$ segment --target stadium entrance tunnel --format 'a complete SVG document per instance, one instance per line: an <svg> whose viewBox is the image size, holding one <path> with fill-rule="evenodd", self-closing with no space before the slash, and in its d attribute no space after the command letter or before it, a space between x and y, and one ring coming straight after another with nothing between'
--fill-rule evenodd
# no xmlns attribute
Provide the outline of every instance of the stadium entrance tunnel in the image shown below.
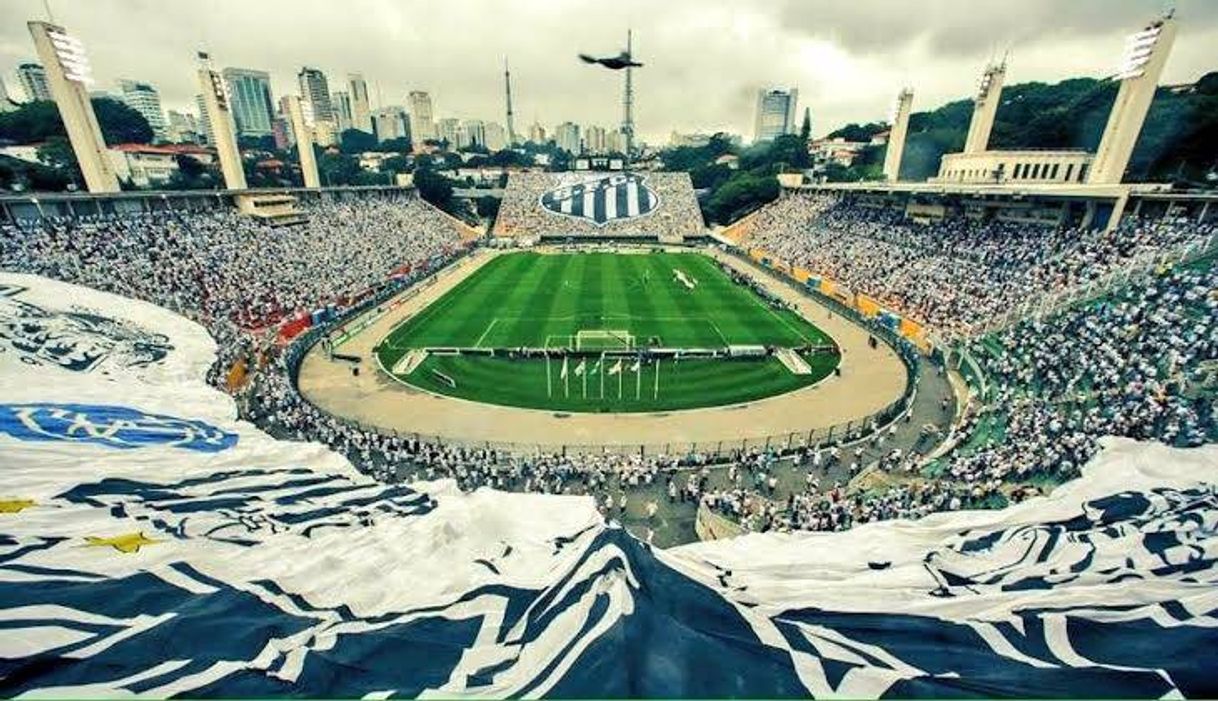
<svg viewBox="0 0 1218 701"><path fill-rule="evenodd" d="M833 373L841 358L837 345L825 332L744 277L699 252L653 252L641 255L596 251L550 254L517 251L496 257L432 303L391 330L374 348L380 368L399 381L429 392L484 403L561 412L646 413L740 404L805 388Z"/></svg>

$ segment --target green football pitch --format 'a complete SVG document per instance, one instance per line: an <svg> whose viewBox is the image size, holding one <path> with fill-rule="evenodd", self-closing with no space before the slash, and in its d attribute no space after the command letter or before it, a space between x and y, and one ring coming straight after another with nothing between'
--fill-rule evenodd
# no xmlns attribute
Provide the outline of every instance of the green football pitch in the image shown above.
<svg viewBox="0 0 1218 701"><path fill-rule="evenodd" d="M736 283L709 257L696 253L601 253L544 254L521 252L497 256L422 311L396 327L375 350L383 367L408 383L433 392L496 404L563 411L598 412L647 412L731 404L779 394L812 384L831 372L839 360L834 343L825 333L792 311L771 304L745 286ZM795 350L812 371L796 375L774 356L748 358L696 357L695 350L722 350L729 346L767 346ZM415 349L434 349L407 374L403 359ZM682 349L684 357L655 359L643 352L650 348ZM512 351L523 348L549 349L549 357L522 358Z"/></svg>

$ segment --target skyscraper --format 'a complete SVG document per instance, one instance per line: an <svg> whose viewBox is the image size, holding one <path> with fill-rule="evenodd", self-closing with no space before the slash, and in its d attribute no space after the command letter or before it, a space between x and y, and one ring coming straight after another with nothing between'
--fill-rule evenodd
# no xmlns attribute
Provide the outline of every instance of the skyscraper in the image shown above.
<svg viewBox="0 0 1218 701"><path fill-rule="evenodd" d="M335 113L330 101L330 93L325 75L320 70L306 66L302 68L298 76L301 97L312 106L313 119L319 121L335 121Z"/></svg>
<svg viewBox="0 0 1218 701"><path fill-rule="evenodd" d="M486 146L486 140L485 125L483 121L474 119L475 120L466 120L463 126L463 130L466 138L466 144L471 145Z"/></svg>
<svg viewBox="0 0 1218 701"><path fill-rule="evenodd" d="M529 128L528 135L528 140L533 143L540 145L545 143L547 134L543 126L539 123L535 121Z"/></svg>
<svg viewBox="0 0 1218 701"><path fill-rule="evenodd" d="M121 79L119 83L122 101L129 107L142 115L153 131L154 140L162 141L167 138L167 127L158 92L150 84L128 79Z"/></svg>
<svg viewBox="0 0 1218 701"><path fill-rule="evenodd" d="M194 115L188 112L181 112L169 109L168 116L167 137L169 141L177 143L197 143L203 139L198 120Z"/></svg>
<svg viewBox="0 0 1218 701"><path fill-rule="evenodd" d="M353 128L353 120L352 105L349 93L345 91L337 91L331 94L331 103L335 113L335 117L339 134L344 131Z"/></svg>
<svg viewBox="0 0 1218 701"><path fill-rule="evenodd" d="M587 153L594 154L602 154L606 152L607 148L607 130L603 127L593 125L585 126L583 139L584 145L584 149Z"/></svg>
<svg viewBox="0 0 1218 701"><path fill-rule="evenodd" d="M508 147L508 138L503 126L494 122L489 122L485 124L485 145L491 152L500 151Z"/></svg>
<svg viewBox="0 0 1218 701"><path fill-rule="evenodd" d="M606 134L605 144L607 152L625 154L625 138L623 133L618 129L614 129Z"/></svg>
<svg viewBox="0 0 1218 701"><path fill-rule="evenodd" d="M348 76L349 93L351 104L352 127L368 133L373 133L373 128L367 90L367 86L362 74L354 73Z"/></svg>
<svg viewBox="0 0 1218 701"><path fill-rule="evenodd" d="M439 120L436 126L436 138L447 142L450 148L458 148L463 142L464 136L461 129L459 120L455 118L444 118ZM412 131L413 129L414 118L412 113Z"/></svg>
<svg viewBox="0 0 1218 701"><path fill-rule="evenodd" d="M437 138L430 95L424 91L411 91L408 96L409 104L410 126L413 144L416 151L421 148L425 140Z"/></svg>
<svg viewBox="0 0 1218 701"><path fill-rule="evenodd" d="M17 104L13 101L9 95L7 88L2 79L0 79L0 113L14 110L18 108Z"/></svg>
<svg viewBox="0 0 1218 701"><path fill-rule="evenodd" d="M558 147L574 155L581 153L580 129L578 125L570 122L564 122L557 126L555 132L555 140Z"/></svg>
<svg viewBox="0 0 1218 701"><path fill-rule="evenodd" d="M379 109L372 113L370 117L378 143L382 143L389 140L408 137L406 114L398 107L391 106Z"/></svg>
<svg viewBox="0 0 1218 701"><path fill-rule="evenodd" d="M211 122L204 98L202 94L196 94L195 98L196 108L199 114L199 122L205 143L209 145L213 145L215 140Z"/></svg>
<svg viewBox="0 0 1218 701"><path fill-rule="evenodd" d="M48 101L53 99L48 85L45 70L42 65L35 63L20 64L17 71L18 79L27 101Z"/></svg>
<svg viewBox="0 0 1218 701"><path fill-rule="evenodd" d="M291 122L291 103L290 96L281 96L279 100L275 119L272 122L272 135L275 139L277 149L285 150L296 144L296 137Z"/></svg>
<svg viewBox="0 0 1218 701"><path fill-rule="evenodd" d="M225 68L222 75L228 87L237 134L241 136L265 136L272 134L273 104L269 72L239 68Z"/></svg>
<svg viewBox="0 0 1218 701"><path fill-rule="evenodd" d="M791 88L790 90L772 89L758 91L755 124L755 142L771 139L781 135L792 133L796 130L795 115L798 93L797 89Z"/></svg>

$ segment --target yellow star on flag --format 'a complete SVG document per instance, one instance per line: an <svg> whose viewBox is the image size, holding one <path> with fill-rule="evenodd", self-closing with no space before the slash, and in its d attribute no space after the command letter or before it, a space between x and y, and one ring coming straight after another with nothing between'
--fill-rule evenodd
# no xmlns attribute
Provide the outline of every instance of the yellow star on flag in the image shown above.
<svg viewBox="0 0 1218 701"><path fill-rule="evenodd" d="M105 538L89 536L86 540L89 546L100 547L110 546L121 552L126 553L138 552L143 546L157 543L161 541L145 537L142 531L128 534Z"/></svg>
<svg viewBox="0 0 1218 701"><path fill-rule="evenodd" d="M10 499L8 500L0 499L0 514L18 513L24 509L34 506L35 502L31 500L21 499Z"/></svg>

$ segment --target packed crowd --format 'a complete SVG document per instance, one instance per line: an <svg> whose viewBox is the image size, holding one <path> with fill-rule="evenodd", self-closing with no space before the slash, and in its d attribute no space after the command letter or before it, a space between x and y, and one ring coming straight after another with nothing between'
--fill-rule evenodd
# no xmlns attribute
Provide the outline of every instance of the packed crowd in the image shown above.
<svg viewBox="0 0 1218 701"><path fill-rule="evenodd" d="M738 451L722 461L707 455L641 456L537 454L526 456L496 450L443 445L367 430L323 413L304 400L291 382L287 356L274 357L238 397L243 416L281 437L323 442L381 481L452 478L462 487L593 495L606 515L624 516L631 490L656 486L672 503L694 504L725 515L751 530L842 530L861 523L1013 501L1036 492L1037 478L1066 479L1095 454L1098 436L1116 434L1186 446L1217 440L1212 390L1200 370L1218 361L1218 272L1203 265L1170 270L1103 300L1030 321L973 343L969 351L994 391L959 427L956 446L927 478L920 456L891 446L875 467L890 478L871 490L849 490L842 484L865 469L862 445L805 447L786 459L766 450ZM438 263L459 248L457 224L407 196L377 196L357 201L306 204L307 225L275 230L229 211L116 215L21 222L0 226L0 267L58 278L157 303L197 319L213 333L221 350L221 368L254 347L258 329L299 311L346 303L409 267ZM1207 233L1207 227L1135 223L1117 230L1129 240L1117 241L1090 232L1056 233L1006 224L913 226L821 198L788 197L759 213L755 235L780 255L837 266L823 270L845 284L861 284L875 274L895 295L917 271L939 271L938 285L960 285L965 291L925 292L926 309L958 319L973 314L970 293L982 308L996 309L1007 294L990 288L1040 281L1060 285L1086 280L1155 245L1174 246ZM785 215L797 220L814 209L815 233L790 233L791 241L769 238ZM649 501L644 509L650 519L659 505ZM840 476L822 488L819 479Z"/></svg>
<svg viewBox="0 0 1218 701"><path fill-rule="evenodd" d="M238 358L247 356L257 342L257 331L295 314L350 301L394 275L453 254L461 244L457 225L430 206L406 195L367 195L357 200L311 202L298 205L308 220L299 226L275 228L228 208L184 212L166 211L71 217L51 217L0 225L0 269L44 275L147 301L175 310L205 325L216 339L222 355L212 374L213 381Z"/></svg>
<svg viewBox="0 0 1218 701"><path fill-rule="evenodd" d="M906 218L902 210L866 206L824 194L788 195L759 211L750 224L747 247L764 249L780 261L805 268L856 293L864 293L892 309L947 332L968 332L974 325L1016 308L1033 294L1075 288L1131 263L1135 258L1150 257L1215 235L1218 227L1182 220L1160 219L1152 221L1129 217L1113 232L1090 228L1064 228L1038 223L950 218L922 225Z"/></svg>
<svg viewBox="0 0 1218 701"><path fill-rule="evenodd" d="M1098 436L1116 435L1186 447L1218 440L1213 389L1206 386L1205 368L1218 363L1218 269L1208 265L1171 270L1098 301L1081 305L1041 320L1031 319L992 337L973 342L971 352L992 390L981 415L970 419L963 432L971 437L985 415L1001 424L1002 440L974 440L972 450L958 450L946 469L954 478L969 482L987 479L1024 480L1040 475L1068 479L1096 453Z"/></svg>
<svg viewBox="0 0 1218 701"><path fill-rule="evenodd" d="M618 237L641 237L696 236L703 230L702 217L688 173L642 173L643 185L653 191L659 200L654 210L644 215L627 219L615 219L598 226L594 221L548 212L540 203L541 197L554 189L579 183L586 180L610 177L613 173L522 173L511 174L495 226L495 235L525 238L581 236Z"/></svg>

